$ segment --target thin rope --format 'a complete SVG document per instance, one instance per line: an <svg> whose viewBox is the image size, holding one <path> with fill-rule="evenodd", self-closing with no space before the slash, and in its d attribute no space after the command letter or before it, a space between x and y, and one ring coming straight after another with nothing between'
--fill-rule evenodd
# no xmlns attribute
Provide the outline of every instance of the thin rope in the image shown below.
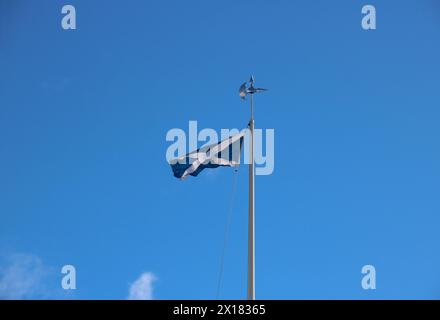
<svg viewBox="0 0 440 320"><path fill-rule="evenodd" d="M228 239L229 231L232 219L233 207L234 200L236 191L238 171L238 167L234 169L232 183L232 191L229 208L227 216L227 221L225 227L224 240L221 258L220 261L220 268L216 294L216 300L220 299L219 298L222 281L223 277L224 263L226 250Z"/></svg>

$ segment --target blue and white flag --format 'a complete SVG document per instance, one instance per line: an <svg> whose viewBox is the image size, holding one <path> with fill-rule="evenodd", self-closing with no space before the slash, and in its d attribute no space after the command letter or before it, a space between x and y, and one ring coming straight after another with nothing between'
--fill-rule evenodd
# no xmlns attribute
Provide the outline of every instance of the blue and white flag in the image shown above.
<svg viewBox="0 0 440 320"><path fill-rule="evenodd" d="M182 157L171 160L170 163L172 169L175 177L182 179L186 179L189 175L196 176L205 168L216 168L220 166L230 166L232 167L240 165L240 158L241 148L245 134L243 131L238 134L232 136L215 144L205 146Z"/></svg>

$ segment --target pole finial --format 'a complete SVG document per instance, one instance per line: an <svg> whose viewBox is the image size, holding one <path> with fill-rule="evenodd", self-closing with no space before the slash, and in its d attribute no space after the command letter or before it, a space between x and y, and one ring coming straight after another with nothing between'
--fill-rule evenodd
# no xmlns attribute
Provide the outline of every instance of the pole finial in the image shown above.
<svg viewBox="0 0 440 320"><path fill-rule="evenodd" d="M239 96L243 99L245 99L246 95L248 94L261 93L259 92L267 91L267 89L261 88L255 88L254 85L255 80L253 75L251 75L249 81L247 82L245 82L240 86L239 91ZM247 86L248 82L249 82L249 86Z"/></svg>

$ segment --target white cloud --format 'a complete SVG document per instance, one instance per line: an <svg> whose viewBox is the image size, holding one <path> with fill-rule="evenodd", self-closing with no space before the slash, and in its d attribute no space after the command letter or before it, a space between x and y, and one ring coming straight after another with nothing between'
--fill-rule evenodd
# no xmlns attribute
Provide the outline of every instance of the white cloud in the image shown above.
<svg viewBox="0 0 440 320"><path fill-rule="evenodd" d="M49 269L44 266L40 258L34 255L26 254L14 254L2 259L0 265L0 299L22 299L43 297L46 291L44 287L43 281L49 273Z"/></svg>
<svg viewBox="0 0 440 320"><path fill-rule="evenodd" d="M149 272L145 272L136 280L130 285L128 300L153 300L153 288L152 283L157 279L153 273Z"/></svg>

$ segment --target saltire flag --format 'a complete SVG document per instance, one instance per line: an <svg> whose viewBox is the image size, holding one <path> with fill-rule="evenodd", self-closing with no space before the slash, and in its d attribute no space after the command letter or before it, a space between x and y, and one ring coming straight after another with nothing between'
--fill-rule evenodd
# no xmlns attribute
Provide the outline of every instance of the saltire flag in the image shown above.
<svg viewBox="0 0 440 320"><path fill-rule="evenodd" d="M196 176L205 168L216 168L220 166L227 166L234 167L240 165L240 155L245 133L244 131L239 133L217 143L207 146L205 146L182 157L174 159L170 162L173 173L176 178L184 179L188 177L189 175Z"/></svg>

